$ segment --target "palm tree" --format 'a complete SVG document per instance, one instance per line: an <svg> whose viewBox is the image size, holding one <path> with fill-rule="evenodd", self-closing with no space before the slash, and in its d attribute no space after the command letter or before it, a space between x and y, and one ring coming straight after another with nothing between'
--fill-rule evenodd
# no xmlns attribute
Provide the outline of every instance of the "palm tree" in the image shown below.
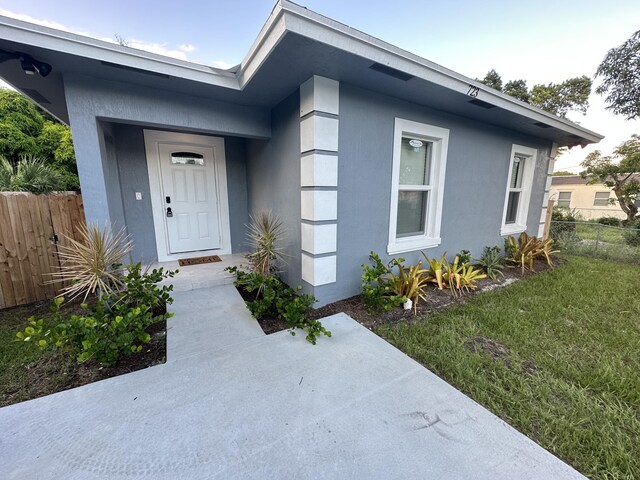
<svg viewBox="0 0 640 480"><path fill-rule="evenodd" d="M48 193L54 191L61 191L65 190L65 183L64 176L53 167L47 164L43 159L33 156L24 156L15 165L5 158L0 156L0 191L25 191L40 194Z"/></svg>

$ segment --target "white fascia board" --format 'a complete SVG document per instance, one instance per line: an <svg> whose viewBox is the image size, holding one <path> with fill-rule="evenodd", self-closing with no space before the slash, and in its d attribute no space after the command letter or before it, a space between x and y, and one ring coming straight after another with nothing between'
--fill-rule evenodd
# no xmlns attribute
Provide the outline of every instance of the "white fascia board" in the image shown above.
<svg viewBox="0 0 640 480"><path fill-rule="evenodd" d="M216 68L171 58L116 44L68 32L41 26L7 17L0 16L0 38L14 42L59 52L144 70L232 89L239 90L239 84L235 74Z"/></svg>
<svg viewBox="0 0 640 480"><path fill-rule="evenodd" d="M480 99L510 112L530 118L595 143L599 142L603 136L545 111L490 88L485 85L397 47L300 6L285 0L280 0L281 7L286 13L286 30L328 44L340 49L407 73L466 95L471 84L483 93Z"/></svg>

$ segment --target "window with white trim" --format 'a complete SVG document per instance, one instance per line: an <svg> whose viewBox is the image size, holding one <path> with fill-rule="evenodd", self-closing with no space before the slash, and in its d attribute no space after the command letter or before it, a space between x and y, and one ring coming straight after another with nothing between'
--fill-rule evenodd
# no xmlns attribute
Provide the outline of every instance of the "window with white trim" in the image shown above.
<svg viewBox="0 0 640 480"><path fill-rule="evenodd" d="M402 119L396 118L395 123L393 157L392 184L388 253L392 254L418 250L436 246L441 243L440 230L445 170L447 154L449 130L442 128Z"/></svg>
<svg viewBox="0 0 640 480"><path fill-rule="evenodd" d="M611 192L608 191L604 192L596 192L595 194L593 206L608 206L609 204L610 193Z"/></svg>
<svg viewBox="0 0 640 480"><path fill-rule="evenodd" d="M566 208L570 208L571 197L571 193L570 191L568 192L559 192L558 195L557 206L559 207Z"/></svg>
<svg viewBox="0 0 640 480"><path fill-rule="evenodd" d="M537 153L536 149L531 148L518 145L513 145L511 153L508 174L508 181L504 205L501 235L510 235L523 232L527 227L527 219L532 188Z"/></svg>

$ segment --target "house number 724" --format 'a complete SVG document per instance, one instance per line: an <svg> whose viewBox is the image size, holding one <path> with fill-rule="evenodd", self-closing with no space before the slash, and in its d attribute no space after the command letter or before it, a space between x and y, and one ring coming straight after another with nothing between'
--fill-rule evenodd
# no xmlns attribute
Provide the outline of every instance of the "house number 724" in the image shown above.
<svg viewBox="0 0 640 480"><path fill-rule="evenodd" d="M467 95L474 97L477 97L479 92L479 87L473 86L474 85L469 85L469 89L468 90Z"/></svg>

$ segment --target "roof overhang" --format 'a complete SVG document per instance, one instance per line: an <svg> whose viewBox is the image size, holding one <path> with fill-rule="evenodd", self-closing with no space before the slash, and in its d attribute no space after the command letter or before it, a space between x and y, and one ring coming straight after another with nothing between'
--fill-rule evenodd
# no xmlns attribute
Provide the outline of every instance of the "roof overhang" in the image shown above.
<svg viewBox="0 0 640 480"><path fill-rule="evenodd" d="M602 136L570 121L548 113L411 53L288 1L280 0L275 6L245 58L237 68L225 70L174 59L115 44L0 16L0 49L20 51L53 65L54 71L46 78L24 75L17 61L0 63L0 76L64 122L68 122L62 77L67 73L80 73L105 79L142 84L154 88L189 92L194 95L209 97L245 104L274 106L312 75L323 75L415 103L550 140L561 146L587 145L601 141Z"/></svg>

